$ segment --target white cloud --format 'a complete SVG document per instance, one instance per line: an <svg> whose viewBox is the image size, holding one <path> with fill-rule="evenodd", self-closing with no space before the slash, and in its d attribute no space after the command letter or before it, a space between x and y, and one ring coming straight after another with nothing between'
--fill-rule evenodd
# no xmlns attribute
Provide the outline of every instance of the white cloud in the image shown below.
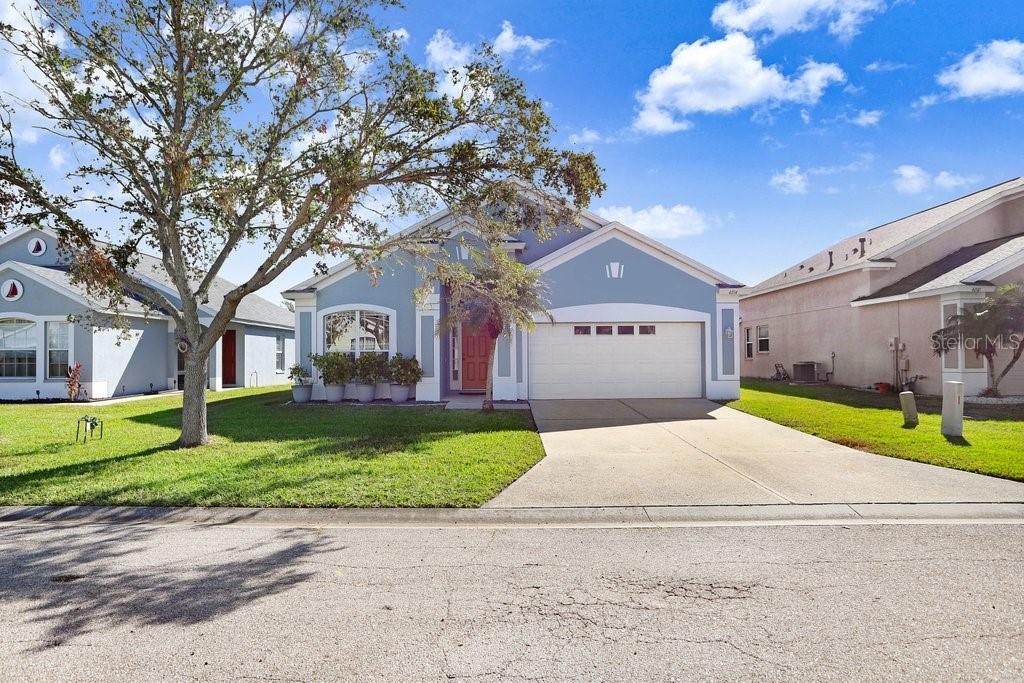
<svg viewBox="0 0 1024 683"><path fill-rule="evenodd" d="M787 168L771 177L769 184L776 189L785 194L806 194L808 190L808 179L807 174L802 172L800 166L796 165Z"/></svg>
<svg viewBox="0 0 1024 683"><path fill-rule="evenodd" d="M439 89L440 93L455 97L459 96L461 88L456 82L464 77L464 67L474 59L474 47L470 44L457 42L448 30L438 29L431 38L426 47L427 66L443 75ZM492 41L495 52L502 57L509 58L521 53L531 58L552 44L550 39L538 39L531 36L516 34L511 23L504 20L500 34ZM533 68L537 66L534 62L527 61L526 68Z"/></svg>
<svg viewBox="0 0 1024 683"><path fill-rule="evenodd" d="M884 0L726 0L715 7L712 14L712 23L726 30L736 30L748 33L767 32L774 37L788 33L809 31L827 22L829 33L847 41L858 33L861 26L869 20L870 16L885 10Z"/></svg>
<svg viewBox="0 0 1024 683"><path fill-rule="evenodd" d="M919 112L931 107L938 103L940 98L936 95L933 94L929 95L925 95L918 98L912 105L913 109Z"/></svg>
<svg viewBox="0 0 1024 683"><path fill-rule="evenodd" d="M878 73L891 72L897 71L910 68L910 65L905 63L891 62L882 60L878 60L869 64L865 67L865 71Z"/></svg>
<svg viewBox="0 0 1024 683"><path fill-rule="evenodd" d="M60 169L66 164L67 160L63 150L60 145L54 145L50 150L48 154L48 158L51 165L54 169Z"/></svg>
<svg viewBox="0 0 1024 683"><path fill-rule="evenodd" d="M502 21L502 27L500 32L493 42L493 46L496 53L502 56L511 56L523 50L530 55L535 55L551 45L553 39L540 39L527 35L516 34L513 26L508 20Z"/></svg>
<svg viewBox="0 0 1024 683"><path fill-rule="evenodd" d="M861 154L851 162L839 165L813 167L807 170L807 174L813 176L825 176L865 171L872 167L876 157L875 154L870 152L861 153Z"/></svg>
<svg viewBox="0 0 1024 683"><path fill-rule="evenodd" d="M979 178L972 176L965 176L956 174L949 171L941 171L933 176L921 167L914 165L905 164L894 169L894 189L903 194L917 194L935 188L946 190L951 190L961 188L977 182Z"/></svg>
<svg viewBox="0 0 1024 683"><path fill-rule="evenodd" d="M810 112L805 108L800 109L800 115L801 119L805 125L810 124L811 120Z"/></svg>
<svg viewBox="0 0 1024 683"><path fill-rule="evenodd" d="M897 192L904 194L914 194L922 192L928 188L931 182L931 177L925 170L918 166L905 164L894 169L894 178L893 183Z"/></svg>
<svg viewBox="0 0 1024 683"><path fill-rule="evenodd" d="M933 178L934 185L942 189L955 189L970 185L978 180L976 177L963 176L946 171L942 171Z"/></svg>
<svg viewBox="0 0 1024 683"><path fill-rule="evenodd" d="M591 145L597 143L604 142L605 138L596 130L588 128L584 128L578 133L570 134L568 140L571 145L578 146L582 146Z"/></svg>
<svg viewBox="0 0 1024 683"><path fill-rule="evenodd" d="M978 47L960 61L939 73L937 79L939 84L946 87L950 96L956 98L980 97L981 98L1024 93L1024 42L1017 40L994 40Z"/></svg>
<svg viewBox="0 0 1024 683"><path fill-rule="evenodd" d="M36 143L40 138L41 132L37 127L48 125L48 120L23 104L36 100L45 101L45 97L33 82L41 80L41 75L35 67L23 61L9 49L0 50L0 99L13 108L12 123L12 132L17 142L28 144ZM10 25L15 31L24 31L29 29L31 23L41 22L39 11L33 0L9 0L0 11L0 24ZM53 35L54 42L58 45L63 45L65 36L61 31Z"/></svg>
<svg viewBox="0 0 1024 683"><path fill-rule="evenodd" d="M473 58L473 49L470 45L457 43L448 31L438 29L432 36L426 47L427 66L442 74L439 91L454 98L459 97L461 88L456 82L456 78L464 78L464 68Z"/></svg>
<svg viewBox="0 0 1024 683"><path fill-rule="evenodd" d="M857 115L851 118L850 122L858 126L865 127L878 125L884 114L881 110L860 110Z"/></svg>
<svg viewBox="0 0 1024 683"><path fill-rule="evenodd" d="M843 82L846 76L837 65L807 61L793 77L784 76L776 66L765 66L756 54L753 40L741 33L731 33L724 38L713 41L703 38L692 43L681 43L673 51L670 63L652 72L645 90L637 95L639 107L633 125L636 131L655 134L674 132L692 127L692 123L683 117L695 113L725 113L756 105L775 105L788 102L815 104L830 84Z"/></svg>
<svg viewBox="0 0 1024 683"><path fill-rule="evenodd" d="M404 44L409 40L410 34L408 30L403 27L401 27L392 31L391 32L391 37L400 44Z"/></svg>
<svg viewBox="0 0 1024 683"><path fill-rule="evenodd" d="M630 206L614 206L596 209L596 213L607 219L620 222L645 234L655 238L668 239L700 234L707 230L707 220L703 213L692 207L684 204L678 204L668 207L659 204L646 208L634 209Z"/></svg>

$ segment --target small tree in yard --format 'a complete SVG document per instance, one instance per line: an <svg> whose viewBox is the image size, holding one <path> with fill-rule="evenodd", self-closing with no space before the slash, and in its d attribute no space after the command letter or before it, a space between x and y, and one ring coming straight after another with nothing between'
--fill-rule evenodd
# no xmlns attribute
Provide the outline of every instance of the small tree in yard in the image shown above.
<svg viewBox="0 0 1024 683"><path fill-rule="evenodd" d="M508 333L513 325L530 332L535 328L534 314L541 314L551 319L545 304L545 288L539 271L530 268L511 257L501 246L491 246L485 255L474 250L475 268L470 269L456 263L438 265L439 280L449 288L449 310L439 323L439 328L456 329L464 323L475 331L486 331L491 341L486 374L487 379L483 407L484 411L493 411L493 370L497 338L504 333Z"/></svg>
<svg viewBox="0 0 1024 683"><path fill-rule="evenodd" d="M933 334L933 347L938 355L955 349L963 344L966 350L986 359L988 368L989 384L986 395L999 396L998 386L1024 354L1024 284L1008 284L1001 287L981 304L949 318L946 326ZM1011 350L1011 355L1006 367L997 375L994 361L1000 349Z"/></svg>
<svg viewBox="0 0 1024 683"><path fill-rule="evenodd" d="M208 441L205 393L207 360L243 298L272 282L302 255L317 254L321 273L327 258L350 258L375 277L374 261L396 249L427 255L441 234L390 235L385 226L405 216L421 215L442 205L476 220L484 242L495 243L504 234L533 228L543 237L555 225L576 222L578 213L603 187L593 155L558 150L550 144L552 126L541 102L528 97L522 82L509 74L491 49L483 45L466 66L441 75L420 67L401 53L400 39L374 18L391 0L255 0L239 5L216 0L109 0L84 4L55 0L31 0L35 4L13 25L0 25L3 47L23 60L40 94L34 101L4 101L4 111L29 108L51 132L71 142L79 164L67 176L79 185L67 196L54 193L16 156L11 116L1 116L7 135L0 156L0 211L4 229L42 223L56 230L72 262L71 275L117 312L130 295L172 318L186 350L181 446L194 446ZM248 278L226 294L213 319L200 321L200 308L227 259L246 243L263 247ZM140 249L155 250L174 284L174 297L131 273ZM110 212L104 228L79 219L83 204ZM487 286L502 292L506 286L496 280Z"/></svg>

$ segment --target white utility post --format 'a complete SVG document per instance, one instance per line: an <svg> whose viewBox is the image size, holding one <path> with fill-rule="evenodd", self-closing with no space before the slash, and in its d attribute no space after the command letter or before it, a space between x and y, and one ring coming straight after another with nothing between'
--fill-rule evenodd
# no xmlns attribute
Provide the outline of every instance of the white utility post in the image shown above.
<svg viewBox="0 0 1024 683"><path fill-rule="evenodd" d="M958 381L946 381L943 385L943 399L942 412L941 433L948 437L961 438L963 434L964 384Z"/></svg>
<svg viewBox="0 0 1024 683"><path fill-rule="evenodd" d="M904 391L899 394L900 402L904 417L904 427L911 428L918 426L919 420L915 397L914 393L910 391Z"/></svg>

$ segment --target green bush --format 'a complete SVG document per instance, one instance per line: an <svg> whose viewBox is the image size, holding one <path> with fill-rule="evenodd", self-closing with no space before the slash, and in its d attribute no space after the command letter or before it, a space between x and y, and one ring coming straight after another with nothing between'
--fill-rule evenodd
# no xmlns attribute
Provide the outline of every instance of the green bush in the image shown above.
<svg viewBox="0 0 1024 683"><path fill-rule="evenodd" d="M388 382L390 378L387 356L385 354L373 353L364 353L355 360L355 376L357 380L365 384L374 384Z"/></svg>
<svg viewBox="0 0 1024 683"><path fill-rule="evenodd" d="M324 384L345 384L351 381L354 369L352 360L348 355L337 352L328 352L324 354L311 354L310 359L312 364L319 372Z"/></svg>
<svg viewBox="0 0 1024 683"><path fill-rule="evenodd" d="M310 376L308 371L303 366L296 364L290 368L288 377L292 380L293 383L298 385L306 383Z"/></svg>
<svg viewBox="0 0 1024 683"><path fill-rule="evenodd" d="M394 356L389 362L389 367L391 379L393 383L403 386L412 386L419 382L423 376L423 372L418 360L414 357L405 357L399 353Z"/></svg>

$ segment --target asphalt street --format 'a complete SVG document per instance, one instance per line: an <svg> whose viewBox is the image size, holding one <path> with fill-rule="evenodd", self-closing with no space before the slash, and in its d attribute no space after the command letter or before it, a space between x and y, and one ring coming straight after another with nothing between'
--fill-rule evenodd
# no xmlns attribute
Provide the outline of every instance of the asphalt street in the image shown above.
<svg viewBox="0 0 1024 683"><path fill-rule="evenodd" d="M907 525L654 528L461 528L307 529L235 526L19 523L0 525L0 680L350 680L355 681L542 680L1019 680L1024 677L1024 525Z"/></svg>

